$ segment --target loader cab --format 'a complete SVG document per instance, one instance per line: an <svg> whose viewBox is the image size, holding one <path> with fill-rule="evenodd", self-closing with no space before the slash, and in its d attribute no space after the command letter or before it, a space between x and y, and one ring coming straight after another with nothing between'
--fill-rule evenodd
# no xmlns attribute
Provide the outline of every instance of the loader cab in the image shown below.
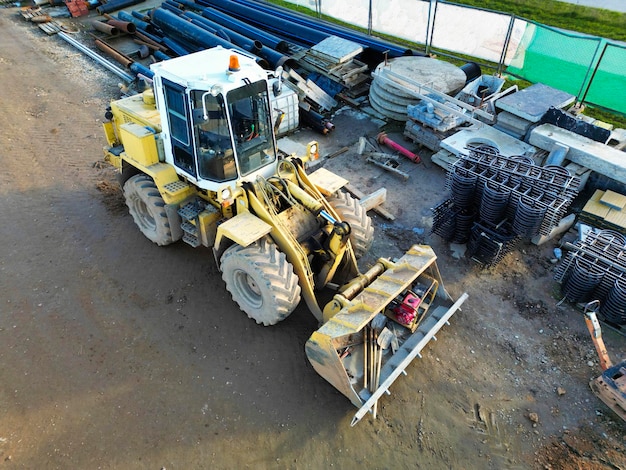
<svg viewBox="0 0 626 470"><path fill-rule="evenodd" d="M274 174L277 158L275 139L272 126L267 74L252 58L225 49L217 48L205 51L207 61L199 61L196 54L193 68L189 69L187 58L183 57L165 62L163 67L156 67L154 85L162 122L165 160L176 168L177 173L203 189L215 191L227 185L234 187L238 181L254 181L259 175L268 177Z"/></svg>

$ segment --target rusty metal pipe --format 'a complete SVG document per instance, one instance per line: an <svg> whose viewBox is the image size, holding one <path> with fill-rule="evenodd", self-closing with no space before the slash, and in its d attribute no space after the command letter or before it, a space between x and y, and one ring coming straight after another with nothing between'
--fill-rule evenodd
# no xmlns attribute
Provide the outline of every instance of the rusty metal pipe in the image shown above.
<svg viewBox="0 0 626 470"><path fill-rule="evenodd" d="M95 21L92 21L92 25L95 30L105 33L111 36L115 36L119 35L119 31L120 32L118 28L112 25L97 20L93 20Z"/></svg>
<svg viewBox="0 0 626 470"><path fill-rule="evenodd" d="M151 37L143 32L140 31L136 33L135 32L135 36L144 42L160 48L164 46Z"/></svg>
<svg viewBox="0 0 626 470"><path fill-rule="evenodd" d="M134 62L132 59L118 51L108 44L100 39L96 39L95 44L97 48L116 60L121 64L128 68Z"/></svg>
<svg viewBox="0 0 626 470"><path fill-rule="evenodd" d="M159 50L164 51L166 48L162 46L155 45L151 43L141 40L137 38L132 41L136 43L136 44L143 45L147 46L150 50Z"/></svg>
<svg viewBox="0 0 626 470"><path fill-rule="evenodd" d="M108 19L107 24L111 25L129 34L135 34L137 28L135 24L131 22L114 19Z"/></svg>

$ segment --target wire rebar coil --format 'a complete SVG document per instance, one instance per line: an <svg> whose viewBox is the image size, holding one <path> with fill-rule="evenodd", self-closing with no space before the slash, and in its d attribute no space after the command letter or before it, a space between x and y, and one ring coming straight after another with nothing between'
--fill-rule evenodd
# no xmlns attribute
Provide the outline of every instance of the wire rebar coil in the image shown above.
<svg viewBox="0 0 626 470"><path fill-rule="evenodd" d="M496 225L500 222L509 201L509 192L501 190L499 186L489 181L483 186L482 196L479 213L482 220Z"/></svg>
<svg viewBox="0 0 626 470"><path fill-rule="evenodd" d="M620 325L626 325L626 280L619 278L615 282L613 288L611 289L605 302L601 303L600 312L610 322Z"/></svg>
<svg viewBox="0 0 626 470"><path fill-rule="evenodd" d="M531 238L538 234L541 225L546 212L546 207L537 207L535 201L521 197L516 204L516 210L513 223L513 231L520 236Z"/></svg>
<svg viewBox="0 0 626 470"><path fill-rule="evenodd" d="M581 259L577 259L575 263L574 267L562 288L562 294L568 301L577 303L590 300L591 295L595 289L600 283L605 272L600 270L594 265Z"/></svg>
<svg viewBox="0 0 626 470"><path fill-rule="evenodd" d="M453 169L451 188L452 198L455 204L459 208L467 208L472 204L477 180L477 176L471 175L459 168Z"/></svg>

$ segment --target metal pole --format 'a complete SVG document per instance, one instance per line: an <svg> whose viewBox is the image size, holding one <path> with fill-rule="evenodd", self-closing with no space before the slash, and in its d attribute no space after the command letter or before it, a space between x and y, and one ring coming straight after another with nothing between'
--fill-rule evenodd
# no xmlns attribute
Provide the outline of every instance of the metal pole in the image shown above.
<svg viewBox="0 0 626 470"><path fill-rule="evenodd" d="M506 61L506 56L510 42L512 31L516 17L516 15L511 15L509 24L506 35L502 52L500 58L497 71L498 76L501 76L505 59Z"/></svg>
<svg viewBox="0 0 626 470"><path fill-rule="evenodd" d="M592 63L589 68L586 75L577 98L578 103L584 103L589 90L591 86L600 64L608 46L608 42L602 39L598 45L598 48L602 42L603 44L602 51L599 56L597 61L592 60ZM588 81L581 99L580 95L587 79L589 72L595 61L595 66L592 74ZM598 49L596 49L596 54L594 54L594 59L595 57Z"/></svg>
<svg viewBox="0 0 626 470"><path fill-rule="evenodd" d="M426 55L430 55L430 50L432 46L432 41L434 33L434 27L436 18L436 14L438 2L437 0L430 0L429 11L428 25L426 35L427 33L426 44L426 52L425 50Z"/></svg>
<svg viewBox="0 0 626 470"><path fill-rule="evenodd" d="M129 83L134 81L135 77L127 73L101 56L74 39L66 33L60 31L57 35L70 44L100 64L113 73Z"/></svg>

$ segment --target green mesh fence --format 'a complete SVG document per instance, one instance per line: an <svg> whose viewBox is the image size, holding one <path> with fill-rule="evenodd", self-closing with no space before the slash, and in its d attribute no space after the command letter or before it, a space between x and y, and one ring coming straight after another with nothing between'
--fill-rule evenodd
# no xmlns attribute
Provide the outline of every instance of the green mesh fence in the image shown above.
<svg viewBox="0 0 626 470"><path fill-rule="evenodd" d="M592 79L591 83L583 100L588 103L594 104L626 114L626 71L626 47L622 47L610 44L607 44L598 64L597 69Z"/></svg>
<svg viewBox="0 0 626 470"><path fill-rule="evenodd" d="M587 102L626 114L626 78L624 74L626 59L626 49L611 45L607 46L604 53L605 40L597 37L576 36L533 23L528 23L524 36L507 71L532 82L539 82L570 93Z"/></svg>
<svg viewBox="0 0 626 470"><path fill-rule="evenodd" d="M528 23L523 39L507 71L520 76L525 79L532 82L540 82L558 89L577 95L581 89L599 45L600 40L596 38L583 38L570 36L536 24Z"/></svg>

